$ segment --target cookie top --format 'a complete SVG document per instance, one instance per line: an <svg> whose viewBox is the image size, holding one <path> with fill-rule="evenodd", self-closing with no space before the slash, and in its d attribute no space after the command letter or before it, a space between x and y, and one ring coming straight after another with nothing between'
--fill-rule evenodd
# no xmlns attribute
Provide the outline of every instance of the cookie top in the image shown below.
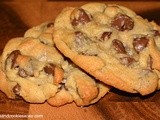
<svg viewBox="0 0 160 120"><path fill-rule="evenodd" d="M55 96L47 100L48 103L53 106L60 106L74 101L78 106L84 106L95 103L96 102L108 92L110 88L111 87L107 86L100 82L98 82L90 76L88 75L73 63L68 59L64 58L65 59L61 65L61 66L64 71L63 81L59 87L58 91ZM39 38L39 39L44 45L55 47L54 45L52 33L54 32L54 26L53 28L54 23L50 21L43 23L40 25L32 28L27 31L26 32L24 36L26 37L30 37ZM62 55L61 53L58 54Z"/></svg>
<svg viewBox="0 0 160 120"><path fill-rule="evenodd" d="M159 78L155 70L160 71L160 66L159 62L160 56L159 50L155 41L155 29L151 23L139 16L131 10L125 7L117 5L108 5L101 3L90 3L77 8L69 7L64 9L58 16L55 21L54 25L55 29L54 36L54 41L58 49L67 57L68 57L77 65L99 80L107 84L115 87L121 90L133 93L139 93L143 95L149 94L156 90L158 86Z"/></svg>
<svg viewBox="0 0 160 120"><path fill-rule="evenodd" d="M6 76L6 80L12 82L16 83L16 84L13 88L13 93L18 96L22 96L26 101L34 103L39 103L43 102L47 99L56 94L58 88L57 84L59 84L62 80L63 74L63 70L61 70L60 65L63 61L63 57L57 52L55 48L51 47L46 47L46 45L42 44L38 39L30 38L14 38L7 43L4 49L2 56L2 70L5 74ZM54 76L59 76L60 78L58 79Z"/></svg>
<svg viewBox="0 0 160 120"><path fill-rule="evenodd" d="M53 29L54 23L52 21L48 21L46 22L45 22L37 26L31 28L25 32L24 37L27 37L25 38L30 37L35 38L39 38L39 40L43 43L47 45L53 46L53 44L54 44L52 39L53 39L52 33L54 32L54 27Z"/></svg>
<svg viewBox="0 0 160 120"><path fill-rule="evenodd" d="M54 46L52 35L53 29L52 22L47 22L35 27L34 27L25 32L24 38L15 38L9 41L6 45L3 52L1 60L2 62L2 66L0 71L0 75L2 72L3 78L2 86L0 83L0 89L10 98L14 98L21 97L28 102L35 103L39 103L43 102L47 100L48 103L53 106L61 106L65 104L70 103L74 101L78 106L85 106L96 102L102 97L109 91L109 87L108 87L97 81L80 70L80 69L70 62L64 59L62 55ZM4 86L8 86L6 90Z"/></svg>

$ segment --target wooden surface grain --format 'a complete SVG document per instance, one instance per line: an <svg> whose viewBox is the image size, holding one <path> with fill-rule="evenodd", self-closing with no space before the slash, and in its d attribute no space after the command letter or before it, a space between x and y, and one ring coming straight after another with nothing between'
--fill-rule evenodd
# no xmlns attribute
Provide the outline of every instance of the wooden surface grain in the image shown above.
<svg viewBox="0 0 160 120"><path fill-rule="evenodd" d="M141 119L154 120L160 120L160 90L147 96L143 96L143 97L138 94L130 94L116 89L112 89L109 94L108 94L102 99L97 103L88 107L77 107L74 103L57 108L56 107L52 107L47 104L29 104L22 100L11 100L6 97L1 91L0 94L0 120L1 120L2 115L10 115L14 114L14 115L18 114L25 115L35 115L30 117L31 119L35 119L52 120L50 119L59 120L90 120L88 119L97 120L115 120L124 119L137 120ZM82 5L89 1L81 1L77 2L73 1L38 0L8 0L4 1L4 0L0 4L0 52L1 54L4 47L8 40L14 37L23 36L24 32L29 28L33 26L37 25L45 21L54 20L57 15L64 7L69 6L74 6L74 7ZM158 23L160 23L160 2L156 1L152 2L138 1L126 2L128 1L108 1L105 3L114 3L126 6L135 11L143 17L150 20L154 20ZM24 118L29 120L29 117ZM14 118L15 120L18 118ZM22 118L17 119L23 119Z"/></svg>

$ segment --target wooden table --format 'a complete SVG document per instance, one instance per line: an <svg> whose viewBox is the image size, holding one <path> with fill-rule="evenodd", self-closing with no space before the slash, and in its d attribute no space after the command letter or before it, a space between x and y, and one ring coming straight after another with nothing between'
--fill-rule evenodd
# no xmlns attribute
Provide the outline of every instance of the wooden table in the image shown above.
<svg viewBox="0 0 160 120"><path fill-rule="evenodd" d="M160 90L154 93L147 96L143 97L138 94L131 94L120 91L116 89L112 89L110 93L108 94L102 99L97 103L88 107L82 107L84 108L77 107L74 103L58 108L49 106L48 104L29 104L22 100L18 100L18 101L7 99L5 95L0 91L0 120L1 120L4 115L10 115L8 119L12 118L17 120L13 115L22 114L20 115L24 115L18 119L28 119L59 120L115 120L124 119L137 120L141 119L152 120L156 120L160 119ZM79 1L79 2L70 1L38 0L7 0L0 3L0 52L2 53L4 47L8 40L14 37L23 36L24 32L29 28L33 26L37 25L45 21L54 20L56 16L64 7L69 6L79 6L84 4L88 2ZM114 3L126 6L132 9L136 12L144 17L150 20L155 20L160 23L160 2L156 1L151 1L147 2L143 1L134 1L130 2L124 1L109 1L105 3ZM26 118L25 115L30 115Z"/></svg>

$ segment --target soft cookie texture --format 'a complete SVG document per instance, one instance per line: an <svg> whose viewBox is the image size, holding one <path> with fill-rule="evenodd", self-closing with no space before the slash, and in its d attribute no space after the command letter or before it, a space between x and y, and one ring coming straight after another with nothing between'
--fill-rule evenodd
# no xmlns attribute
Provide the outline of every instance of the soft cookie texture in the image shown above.
<svg viewBox="0 0 160 120"><path fill-rule="evenodd" d="M11 98L22 97L28 102L35 103L41 103L45 101L47 99L55 95L58 89L58 85L62 80L63 75L63 71L60 67L60 65L63 61L63 57L58 53L56 49L52 47L48 47L40 42L38 39L30 38L14 38L7 43L4 49L2 56L2 72L3 72L5 76L4 77L9 84L14 83L14 86L10 89L13 94Z"/></svg>
<svg viewBox="0 0 160 120"><path fill-rule="evenodd" d="M58 15L54 23L55 31L53 34L56 46L65 56L69 58L77 65L93 76L97 79L107 84L122 90L132 93L139 93L142 95L146 95L151 93L158 89L159 89L159 77L160 63L159 64L160 57L159 46L158 38L160 40L159 29L154 23L150 24L147 20L135 14L136 13L125 7L116 5L108 5L101 3L90 3L76 8L70 7L64 8L62 12Z"/></svg>
<svg viewBox="0 0 160 120"><path fill-rule="evenodd" d="M52 34L54 31L52 22L47 22L32 28L27 31L26 32L23 38L16 38L9 41L6 45L3 52L1 60L2 64L0 72L1 76L1 81L0 88L9 98L13 98L21 97L28 102L33 103L41 103L47 101L50 105L55 106L61 106L68 103L75 102L79 106L86 106L96 102L102 97L109 91L109 87L97 81L78 68L78 67L69 61L65 60L61 53L54 47L53 39Z"/></svg>
<svg viewBox="0 0 160 120"><path fill-rule="evenodd" d="M64 73L63 80L60 84L58 91L55 96L47 100L48 103L53 106L60 106L74 101L78 106L84 106L95 103L96 102L101 98L109 91L110 87L100 82L99 82L88 75L78 67L69 60L64 58L64 60L62 64L61 65L62 70L63 68ZM51 35L54 31L54 23L52 22L45 22L38 26L34 27L26 32L24 36L26 37L30 37L39 38L39 39L44 45L55 47L53 40L55 38ZM58 54L62 55L61 53Z"/></svg>

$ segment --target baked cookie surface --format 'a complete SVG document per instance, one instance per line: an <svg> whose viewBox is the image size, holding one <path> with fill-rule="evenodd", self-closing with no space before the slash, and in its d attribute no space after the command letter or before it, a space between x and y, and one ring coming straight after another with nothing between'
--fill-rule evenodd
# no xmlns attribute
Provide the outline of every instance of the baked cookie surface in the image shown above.
<svg viewBox="0 0 160 120"><path fill-rule="evenodd" d="M160 54L158 46L158 42L154 41L160 37L156 35L156 30L151 23L136 14L136 13L125 7L116 5L106 5L102 3L90 3L77 8L69 7L64 9L59 15L56 19L54 24L55 30L53 35L56 46L65 56L69 58L77 65L99 80L107 84L115 87L121 90L133 93L139 93L143 95L149 94L155 91L158 87L159 78L157 73L160 69L160 65L158 61L160 60Z"/></svg>
<svg viewBox="0 0 160 120"><path fill-rule="evenodd" d="M57 84L62 81L62 78L63 72L60 67L60 65L63 61L63 57L52 47L47 47L43 44L37 39L31 38L14 38L7 43L4 49L2 56L2 72L4 72L7 82L12 82L16 84L12 87L13 98L19 96L23 97L26 101L33 103L41 103L45 101L47 99L56 94L58 88ZM56 76L61 76L58 80Z"/></svg>
<svg viewBox="0 0 160 120"><path fill-rule="evenodd" d="M32 103L41 103L47 101L50 105L55 106L61 106L68 103L75 102L79 106L84 106L92 104L98 101L102 97L109 91L109 87L97 81L82 71L72 63L64 59L62 55L54 46L52 35L53 31L53 22L47 22L32 28L27 31L26 32L23 38L16 38L9 41L6 45L3 52L1 59L2 66L0 71L1 77L3 77L2 81L0 85L0 89L10 98L14 98L21 97L26 101Z"/></svg>

